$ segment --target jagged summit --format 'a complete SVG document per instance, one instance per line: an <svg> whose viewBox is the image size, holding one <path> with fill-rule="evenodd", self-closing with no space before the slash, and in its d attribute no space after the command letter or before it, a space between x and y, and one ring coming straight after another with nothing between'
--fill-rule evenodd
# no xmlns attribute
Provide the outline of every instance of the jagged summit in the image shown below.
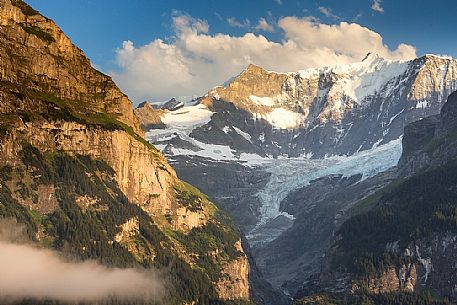
<svg viewBox="0 0 457 305"><path fill-rule="evenodd" d="M150 109L153 108L150 102L146 101L144 101L140 103L137 108L146 108Z"/></svg>
<svg viewBox="0 0 457 305"><path fill-rule="evenodd" d="M455 59L451 56L447 55L442 55L427 53L422 56L422 57L427 58L444 59Z"/></svg>
<svg viewBox="0 0 457 305"><path fill-rule="evenodd" d="M385 98L390 94L401 87L402 83L408 83L411 98L417 101L426 99L429 92L445 90L450 93L455 76L446 72L454 73L456 61L451 58L436 57L428 56L412 61L396 61L384 59L376 54L369 53L362 61L351 64L329 66L321 68L314 68L287 73L280 73L268 71L254 64L249 65L242 73L233 79L223 87L213 88L208 94L209 98L214 97L233 103L234 105L268 121L278 128L298 129L317 120L321 123L330 121L337 122L344 118L346 114L360 107L368 107L373 98ZM280 108L281 116L287 116L288 124L282 124L277 116L273 112ZM443 82L435 81L437 77L444 77ZM420 74L432 74L432 79ZM451 67L443 72L444 66ZM421 67L425 67L424 71L419 71ZM206 106L212 103L205 101Z"/></svg>
<svg viewBox="0 0 457 305"><path fill-rule="evenodd" d="M184 102L180 101L179 101L174 97L168 101L161 106L161 109L171 110L169 111L177 110L183 107L184 107Z"/></svg>
<svg viewBox="0 0 457 305"><path fill-rule="evenodd" d="M240 74L249 73L263 73L268 71L266 70L260 66L252 63L247 66L247 68Z"/></svg>

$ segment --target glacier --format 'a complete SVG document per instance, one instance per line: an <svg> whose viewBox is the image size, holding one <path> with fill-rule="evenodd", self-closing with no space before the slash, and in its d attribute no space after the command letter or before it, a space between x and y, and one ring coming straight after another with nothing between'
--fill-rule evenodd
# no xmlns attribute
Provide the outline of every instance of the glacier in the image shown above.
<svg viewBox="0 0 457 305"><path fill-rule="evenodd" d="M368 178L397 165L402 153L402 139L400 138L384 145L378 146L368 150L362 151L350 156L334 156L324 159L292 158L280 158L262 163L266 170L271 173L271 177L265 188L258 193L258 196L261 200L262 204L260 220L257 226L247 234L247 238L253 246L257 243L267 243L275 239L292 224L293 216L280 211L280 203L290 192L306 185L312 180L332 174L342 174L347 177L357 174L363 174L362 179ZM272 226L271 223L280 216L290 219L291 221L285 221L279 222L284 225L280 228L276 225Z"/></svg>

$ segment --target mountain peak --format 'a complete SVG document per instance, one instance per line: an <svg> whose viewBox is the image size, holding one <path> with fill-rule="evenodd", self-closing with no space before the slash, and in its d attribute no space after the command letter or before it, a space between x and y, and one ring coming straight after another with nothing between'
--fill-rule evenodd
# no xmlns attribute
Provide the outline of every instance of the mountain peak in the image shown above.
<svg viewBox="0 0 457 305"><path fill-rule="evenodd" d="M263 68L259 66L252 63L248 65L248 67L240 74L251 74L262 73L266 73L267 71Z"/></svg>
<svg viewBox="0 0 457 305"><path fill-rule="evenodd" d="M444 55L430 54L426 54L421 57L422 58L426 60L434 60L438 59L445 60L453 60L455 59L451 56Z"/></svg>
<svg viewBox="0 0 457 305"><path fill-rule="evenodd" d="M140 103L137 108L153 109L151 108L153 108L151 104L152 103L150 103L146 101L145 101L141 103Z"/></svg>

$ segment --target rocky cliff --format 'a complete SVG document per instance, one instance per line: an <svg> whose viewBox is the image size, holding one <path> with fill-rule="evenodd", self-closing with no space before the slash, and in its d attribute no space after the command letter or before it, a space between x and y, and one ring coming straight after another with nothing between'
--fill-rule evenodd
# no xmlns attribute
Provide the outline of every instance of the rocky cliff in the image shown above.
<svg viewBox="0 0 457 305"><path fill-rule="evenodd" d="M126 95L121 92L109 77L92 68L89 61L80 49L78 49L53 21L41 15L20 0L0 2L2 10L0 35L1 43L0 49L2 64L0 75L2 81L21 85L30 89L50 94L59 98L84 102L93 110L113 114L122 122L133 128L135 132L141 134L137 118L133 115L132 106Z"/></svg>
<svg viewBox="0 0 457 305"><path fill-rule="evenodd" d="M143 132L133 111L131 102L116 86L111 78L95 70L85 56L54 23L20 0L0 0L0 157L2 195L6 198L0 206L0 217L13 217L27 224L31 237L42 244L82 257L100 260L108 264L122 266L134 264L164 268L171 267L170 294L170 301L207 304L221 300L235 300L248 301L250 296L248 260L241 246L239 234L230 221L205 195L179 179L160 152L143 139ZM101 254L111 248L115 251L107 262ZM98 250L93 248L92 239L99 240ZM93 223L95 217L105 221ZM74 229L60 230L61 226Z"/></svg>
<svg viewBox="0 0 457 305"><path fill-rule="evenodd" d="M443 107L440 114L420 120L406 127L403 142L404 151L398 165L403 175L410 175L430 167L444 164L455 156L457 152L456 138L457 124L456 113L457 115L457 93L453 93L449 97L447 102Z"/></svg>

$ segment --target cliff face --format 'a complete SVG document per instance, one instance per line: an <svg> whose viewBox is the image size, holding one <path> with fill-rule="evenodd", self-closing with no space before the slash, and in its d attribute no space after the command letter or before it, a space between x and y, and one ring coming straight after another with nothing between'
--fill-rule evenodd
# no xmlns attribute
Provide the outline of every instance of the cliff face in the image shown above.
<svg viewBox="0 0 457 305"><path fill-rule="evenodd" d="M417 292L426 289L433 289L441 295L455 299L456 295L453 272L456 262L455 257L457 249L456 239L457 235L449 232L441 234L432 234L431 236L416 241L407 246L402 253L398 253L400 250L398 244L394 243L388 245L389 250L401 255L405 261L410 261L399 266L390 266L388 270L379 275L359 284L353 284L351 288L352 292L357 292L361 289L367 289L375 293L384 293L404 291L405 292Z"/></svg>
<svg viewBox="0 0 457 305"><path fill-rule="evenodd" d="M457 118L457 93L452 93L438 115L425 118L410 125L405 128L405 135L403 141L403 151L402 156L399 162L399 167L402 174L408 176L433 166L441 165L447 162L455 156L457 152L456 138Z"/></svg>
<svg viewBox="0 0 457 305"><path fill-rule="evenodd" d="M222 278L217 283L219 294L223 299L245 299L248 294L249 296L249 282L246 276L249 272L249 266L248 262L244 256L226 264L225 264ZM235 246L238 251L242 252L243 250L241 243L241 240L236 242Z"/></svg>
<svg viewBox="0 0 457 305"><path fill-rule="evenodd" d="M1 217L16 217L19 221L26 219L33 238L42 243L48 240L61 240L50 244L60 251L63 243L83 245L85 240L72 240L46 227L42 219L51 219L57 227L61 220L56 216L74 209L82 212L82 221L88 217L106 217L111 213L110 223L96 224L105 227L100 232L107 241L100 247L109 247L114 243L120 252L125 250L133 256L138 264L168 267L162 257L168 257L168 261L179 260L180 268L173 267L183 280L193 281L200 276L204 284L190 289L186 295L173 295L175 302L211 302L214 298L249 300L249 293L247 257L240 246L238 233L227 218L202 193L179 180L174 171L159 152L143 139L139 122L132 109L132 103L116 86L111 78L93 69L85 56L50 19L44 17L20 0L0 0L0 167L6 172L1 180L2 190L9 199L10 206L0 210ZM86 172L79 181L64 180L65 174ZM145 233L145 227L157 228L157 239ZM184 274L193 266L202 270L199 275ZM74 253L85 258L102 259L96 255L99 251L91 254ZM116 206L118 200L129 202L122 206ZM37 219L31 220L32 213L42 215ZM67 196L61 193L64 187L69 189ZM205 294L197 291L203 287L208 290ZM11 214L8 209L14 209L21 212ZM137 212L124 219L133 209ZM90 225L86 230L96 232ZM74 234L92 234L86 231ZM121 261L115 265L128 264ZM143 244L137 241L144 238Z"/></svg>
<svg viewBox="0 0 457 305"><path fill-rule="evenodd" d="M92 110L113 114L122 122L134 128L135 132L141 134L136 118L133 114L132 104L125 95L119 90L110 77L103 74L92 68L89 61L85 56L56 25L53 21L39 14L20 0L9 1L3 0L0 3L1 10L0 29L0 57L2 61L0 72L1 81L19 84L38 91L46 92L60 98L85 102Z"/></svg>
<svg viewBox="0 0 457 305"><path fill-rule="evenodd" d="M409 293L419 293L428 289L433 289L438 295L448 297L452 299L456 298L455 282L454 275L456 262L455 257L457 249L456 244L457 237L456 233L446 232L432 234L428 237L419 239L402 248L398 241L385 244L386 253L399 256L402 262L397 265L392 265L386 266L385 270L362 279L355 279L346 273L339 273L334 270L329 272L329 269L324 269L326 273L322 274L319 283L320 287L318 291L325 291L328 293L342 293L342 292L354 294L366 293L375 294L383 294L404 292ZM325 268L331 268L328 264Z"/></svg>
<svg viewBox="0 0 457 305"><path fill-rule="evenodd" d="M96 159L101 159L108 163L116 173L115 178L123 193L133 202L139 205L149 214L154 217L171 213L175 198L174 185L179 182L173 170L158 152L135 139L125 131L119 130L105 130L101 128L92 128L80 123L61 121L50 122L44 121L40 123L36 122L20 123L15 126L15 130L9 132L3 143L1 151L6 160L5 165L14 164L15 159L22 149L21 141L26 141L43 152L61 151L71 155L84 155ZM176 223L182 222L181 227L186 226L186 222L176 219Z"/></svg>

